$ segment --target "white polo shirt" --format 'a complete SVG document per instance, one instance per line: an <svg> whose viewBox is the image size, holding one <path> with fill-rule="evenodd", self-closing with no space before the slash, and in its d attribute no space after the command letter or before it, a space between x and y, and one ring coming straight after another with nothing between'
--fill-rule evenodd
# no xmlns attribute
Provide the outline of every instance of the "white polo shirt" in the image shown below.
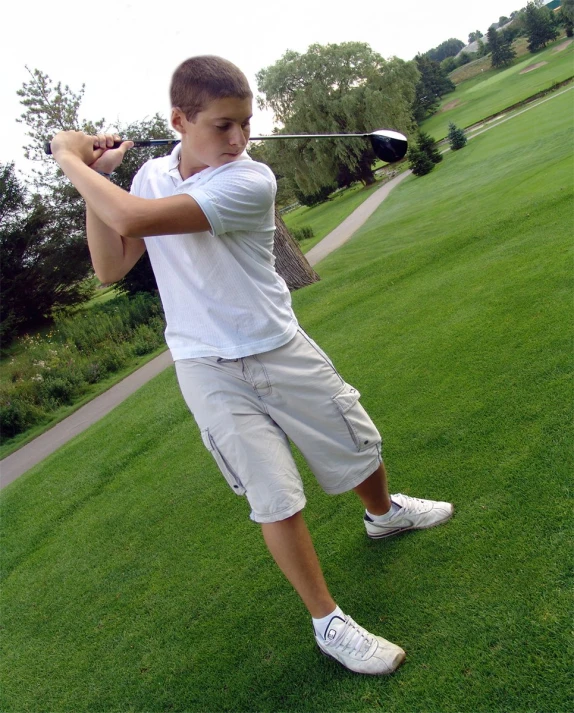
<svg viewBox="0 0 574 713"><path fill-rule="evenodd" d="M212 356L233 359L269 351L285 344L295 336L298 324L292 309L290 293L285 282L275 271L273 249L275 225L274 220L275 177L269 168L244 154L240 159L218 168L207 168L183 181L178 166L180 145L168 156L148 161L137 173L132 183L131 194L150 199L187 193L197 201L211 225L211 231L144 238L157 282L167 321L165 338L174 360Z"/></svg>

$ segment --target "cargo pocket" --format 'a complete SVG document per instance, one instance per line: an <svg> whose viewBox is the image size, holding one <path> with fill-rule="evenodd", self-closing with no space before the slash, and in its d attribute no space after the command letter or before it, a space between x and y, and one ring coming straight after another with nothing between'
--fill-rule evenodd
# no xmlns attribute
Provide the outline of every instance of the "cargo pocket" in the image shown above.
<svg viewBox="0 0 574 713"><path fill-rule="evenodd" d="M332 398L346 425L358 452L360 452L368 449L381 442L381 437L377 429L365 410L359 402L360 396L360 392L348 384L344 384L343 388Z"/></svg>
<svg viewBox="0 0 574 713"><path fill-rule="evenodd" d="M238 495L244 495L246 491L237 475L231 467L228 462L218 448L208 428L201 431L202 440L205 446L214 458L219 468L232 490Z"/></svg>

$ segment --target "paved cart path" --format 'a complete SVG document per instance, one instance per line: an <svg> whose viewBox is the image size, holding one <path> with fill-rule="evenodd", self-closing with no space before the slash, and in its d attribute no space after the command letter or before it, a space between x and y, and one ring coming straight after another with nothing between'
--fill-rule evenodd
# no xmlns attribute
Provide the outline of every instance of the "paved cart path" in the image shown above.
<svg viewBox="0 0 574 713"><path fill-rule="evenodd" d="M173 363L170 352L166 351L161 354L108 390L83 406L71 415L43 434L7 457L0 462L0 488L4 487L104 416L138 389ZM394 187L412 172L406 171L378 189L335 229L309 251L305 256L310 264L314 265L351 238L354 233L361 227Z"/></svg>

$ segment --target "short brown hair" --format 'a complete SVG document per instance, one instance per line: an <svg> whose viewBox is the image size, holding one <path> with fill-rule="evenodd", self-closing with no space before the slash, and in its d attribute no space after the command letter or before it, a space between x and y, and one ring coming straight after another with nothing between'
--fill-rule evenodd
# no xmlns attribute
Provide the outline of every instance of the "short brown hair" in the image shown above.
<svg viewBox="0 0 574 713"><path fill-rule="evenodd" d="M247 79L240 69L227 60L217 56L205 55L190 58L180 64L173 74L170 89L171 107L182 109L188 121L193 121L198 113L204 109L209 102L215 99L232 98L245 99L253 97Z"/></svg>

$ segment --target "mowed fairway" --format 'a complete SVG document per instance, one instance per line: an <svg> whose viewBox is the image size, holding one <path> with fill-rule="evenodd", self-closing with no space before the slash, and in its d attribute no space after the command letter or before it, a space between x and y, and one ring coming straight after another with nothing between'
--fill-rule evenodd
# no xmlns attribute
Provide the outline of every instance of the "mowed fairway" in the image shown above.
<svg viewBox="0 0 574 713"><path fill-rule="evenodd" d="M340 370L363 394L363 402L382 430L393 492L454 500L456 517L446 526L377 543L366 540L355 496L324 496L299 458L309 501L306 516L330 585L340 605L362 624L405 647L408 662L391 678L358 677L317 652L304 608L272 564L243 500L232 495L217 472L178 393L173 370L165 372L89 430L7 488L2 497L2 711L13 712L283 711L558 712L570 711L572 525L568 486L572 472L572 104L568 93L470 141L422 179L410 177L394 191L353 240L317 266L323 280L293 296L301 323L332 357Z"/></svg>
<svg viewBox="0 0 574 713"><path fill-rule="evenodd" d="M554 42L542 51L524 56L509 68L503 69L489 69L479 76L458 85L455 91L444 96L438 112L425 121L421 128L438 140L447 136L449 123L453 122L461 128L470 126L509 107L574 76L574 42L565 38Z"/></svg>

